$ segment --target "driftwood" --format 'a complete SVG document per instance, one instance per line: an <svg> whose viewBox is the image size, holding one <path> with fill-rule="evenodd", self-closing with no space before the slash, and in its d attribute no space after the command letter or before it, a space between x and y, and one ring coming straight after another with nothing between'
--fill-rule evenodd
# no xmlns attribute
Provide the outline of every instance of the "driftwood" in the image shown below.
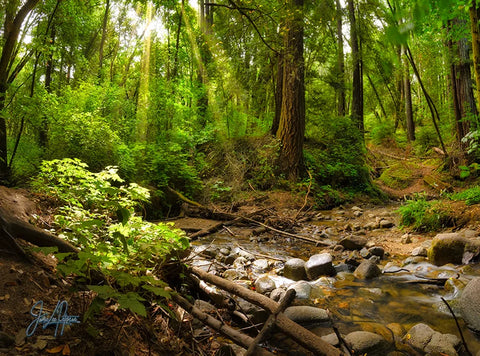
<svg viewBox="0 0 480 356"><path fill-rule="evenodd" d="M282 312L276 316L276 325L279 329L305 348L317 355L336 356L344 355L343 353L314 334L296 323L287 317ZM249 290L239 285L209 273L205 272L199 268L191 267L188 271L205 281L211 283L252 303L265 309L271 313L276 313L280 305L268 297Z"/></svg>
<svg viewBox="0 0 480 356"><path fill-rule="evenodd" d="M72 252L79 253L78 249L66 241L56 236L19 219L8 214L3 211L0 211L0 232L9 243L15 251L23 257L27 256L21 247L16 243L15 239L19 238L41 247L49 247L56 246L60 252Z"/></svg>
<svg viewBox="0 0 480 356"><path fill-rule="evenodd" d="M296 293L294 289L289 289L286 293L280 303L276 311L270 315L259 334L255 338L250 346L244 356L254 356L258 345L264 340L274 327L276 323L276 319L278 314L284 311L291 303L294 300Z"/></svg>
<svg viewBox="0 0 480 356"><path fill-rule="evenodd" d="M199 309L194 306L184 298L177 294L172 294L172 299L179 305L188 312L201 321L205 324L211 327L225 336L229 338L236 343L246 348L250 347L254 343L254 339L250 336L246 335L205 313ZM255 345L254 351L255 355L264 356L274 356L274 354L262 348Z"/></svg>

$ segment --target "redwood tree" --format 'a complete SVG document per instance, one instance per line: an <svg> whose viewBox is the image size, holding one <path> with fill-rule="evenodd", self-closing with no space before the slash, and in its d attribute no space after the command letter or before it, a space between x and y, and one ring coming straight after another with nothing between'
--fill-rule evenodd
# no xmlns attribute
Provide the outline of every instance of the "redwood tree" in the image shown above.
<svg viewBox="0 0 480 356"><path fill-rule="evenodd" d="M284 21L283 56L283 83L281 111L279 127L277 135L281 143L280 161L279 164L280 170L289 180L295 180L301 173L304 168L303 157L303 149L305 126L305 102L303 40L304 33L303 16L303 0L287 0L286 16Z"/></svg>

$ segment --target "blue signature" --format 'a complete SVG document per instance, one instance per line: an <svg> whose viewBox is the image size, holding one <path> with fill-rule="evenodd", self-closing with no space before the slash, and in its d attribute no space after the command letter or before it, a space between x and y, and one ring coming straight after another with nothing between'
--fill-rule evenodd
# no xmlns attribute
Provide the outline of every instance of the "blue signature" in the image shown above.
<svg viewBox="0 0 480 356"><path fill-rule="evenodd" d="M28 337L32 336L35 332L39 324L44 326L41 327L45 330L48 326L55 325L55 338L60 328L60 336L62 336L66 325L70 325L80 323L79 319L78 321L79 316L71 316L67 314L68 308L68 301L58 301L56 306L51 315L43 311L43 301L38 301L31 307L30 313L35 319L30 323L26 330L26 336Z"/></svg>

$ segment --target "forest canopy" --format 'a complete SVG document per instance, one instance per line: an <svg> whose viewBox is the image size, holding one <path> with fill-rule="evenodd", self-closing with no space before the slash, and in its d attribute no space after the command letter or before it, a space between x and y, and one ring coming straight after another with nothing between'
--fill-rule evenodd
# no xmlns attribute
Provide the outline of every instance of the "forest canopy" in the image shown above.
<svg viewBox="0 0 480 356"><path fill-rule="evenodd" d="M368 163L371 144L405 148L421 156L434 149L444 157L450 168L474 174L479 153L478 102L480 91L480 58L479 11L476 1L330 0L315 4L298 0L273 1L253 0L198 1L48 0L3 0L0 7L1 31L0 86L0 170L3 183L11 185L26 183L37 172L43 160L78 158L96 172L107 166L117 166L123 178L152 186L162 198L169 188L195 198L227 198L233 192L244 189L268 189L310 179L317 194L329 194L336 189L371 192L371 179L378 175Z"/></svg>

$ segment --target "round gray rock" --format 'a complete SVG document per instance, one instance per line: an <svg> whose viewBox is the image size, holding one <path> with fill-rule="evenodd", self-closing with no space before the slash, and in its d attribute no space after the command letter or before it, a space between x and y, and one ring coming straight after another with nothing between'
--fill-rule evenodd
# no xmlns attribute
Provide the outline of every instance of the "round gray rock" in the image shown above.
<svg viewBox="0 0 480 356"><path fill-rule="evenodd" d="M267 276L260 276L255 282L255 288L257 292L261 294L265 294L270 292L274 290L276 287L274 281Z"/></svg>
<svg viewBox="0 0 480 356"><path fill-rule="evenodd" d="M366 261L362 261L360 265L358 266L354 272L354 276L359 279L371 279L380 276L382 273L378 266L374 262L369 260L364 260Z"/></svg>
<svg viewBox="0 0 480 356"><path fill-rule="evenodd" d="M299 258L294 258L290 259L285 263L283 273L284 277L288 278L295 281L304 280L308 279L307 278L307 277L305 269L305 261Z"/></svg>
<svg viewBox="0 0 480 356"><path fill-rule="evenodd" d="M323 254L318 254L311 256L305 264L305 269L307 277L311 280L316 279L321 276L326 275L330 276L335 274L335 270L332 263L333 259L329 253L321 253Z"/></svg>
<svg viewBox="0 0 480 356"><path fill-rule="evenodd" d="M312 286L306 281L298 281L290 286L288 289L294 289L296 293L295 299L309 299L311 294Z"/></svg>
<svg viewBox="0 0 480 356"><path fill-rule="evenodd" d="M366 238L361 236L356 235L352 235L344 238L339 242L340 245L349 250L359 250L363 248L367 243L368 242Z"/></svg>
<svg viewBox="0 0 480 356"><path fill-rule="evenodd" d="M310 306L292 306L285 309L284 314L286 316L290 319L300 324L305 324L320 323L329 321L328 312L323 309Z"/></svg>
<svg viewBox="0 0 480 356"><path fill-rule="evenodd" d="M412 327L407 333L403 339L405 341L413 347L419 350L424 350L430 341L432 337L435 332L432 328L427 325L423 323L419 323Z"/></svg>
<svg viewBox="0 0 480 356"><path fill-rule="evenodd" d="M355 354L361 355L368 354L368 356L382 356L386 355L391 347L389 343L381 336L377 334L365 331L355 331L345 336L345 342L349 345L351 349L355 350Z"/></svg>
<svg viewBox="0 0 480 356"><path fill-rule="evenodd" d="M264 273L268 270L269 266L268 261L265 259L258 259L260 260L255 260L252 264L252 269L258 273Z"/></svg>
<svg viewBox="0 0 480 356"><path fill-rule="evenodd" d="M460 310L463 317L469 328L473 329L477 332L480 332L480 297L479 299L480 291L480 278L476 278L471 280L464 289L460 298L459 303Z"/></svg>

